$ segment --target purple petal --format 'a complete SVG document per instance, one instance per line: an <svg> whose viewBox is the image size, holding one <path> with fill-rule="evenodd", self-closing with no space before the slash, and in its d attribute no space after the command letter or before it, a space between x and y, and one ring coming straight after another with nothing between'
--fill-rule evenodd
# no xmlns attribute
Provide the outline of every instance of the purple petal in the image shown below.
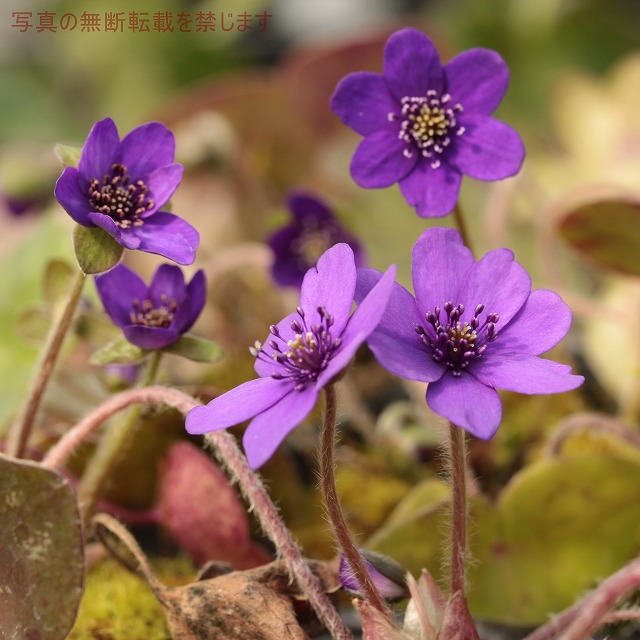
<svg viewBox="0 0 640 640"><path fill-rule="evenodd" d="M188 305L188 312L185 323L180 325L177 329L181 332L186 332L191 328L202 311L206 301L207 285L205 273L202 269L197 271L187 286L187 298L182 306Z"/></svg>
<svg viewBox="0 0 640 640"><path fill-rule="evenodd" d="M457 203L461 180L461 176L459 172L443 163L439 168L433 169L428 160L421 160L407 176L399 181L399 187L408 204L416 209L416 213L422 217L441 217L450 213Z"/></svg>
<svg viewBox="0 0 640 640"><path fill-rule="evenodd" d="M521 168L525 155L525 148L519 135L509 126L493 118L482 115L465 115L460 117L460 124L465 127L465 132L456 138L447 157L447 163L462 173L476 179L489 181L500 180L517 174Z"/></svg>
<svg viewBox="0 0 640 640"><path fill-rule="evenodd" d="M509 70L505 62L497 52L486 49L471 49L458 55L445 65L444 70L446 82L446 90L452 97L452 102L462 104L465 113L475 113L489 115L498 107L509 84Z"/></svg>
<svg viewBox="0 0 640 640"><path fill-rule="evenodd" d="M531 292L523 306L507 325L500 332L499 337L491 347L491 354L499 353L507 355L511 352L534 355L539 355L551 349L563 339L569 330L572 322L572 315L569 308L559 295L549 290L539 289Z"/></svg>
<svg viewBox="0 0 640 640"><path fill-rule="evenodd" d="M130 325L122 328L124 335L129 342L143 349L153 350L163 348L177 341L181 334L175 329L171 327L165 328L140 325Z"/></svg>
<svg viewBox="0 0 640 640"><path fill-rule="evenodd" d="M349 320L344 331L341 336L342 343L339 349L334 355L326 368L318 378L317 385L322 387L347 366L355 354L358 348L377 327L384 313L395 283L396 268L393 264L361 302L356 310ZM337 333L332 335L341 335Z"/></svg>
<svg viewBox="0 0 640 640"><path fill-rule="evenodd" d="M318 221L324 221L333 219L332 213L325 203L309 194L301 191L291 191L287 197L287 207L292 213L295 220L303 220L306 218L312 218Z"/></svg>
<svg viewBox="0 0 640 640"><path fill-rule="evenodd" d="M54 194L59 203L75 221L84 226L93 226L89 220L88 215L91 210L88 193L88 183L84 192L81 186L82 178L77 170L72 167L66 167L60 177L57 181L54 190Z"/></svg>
<svg viewBox="0 0 640 640"><path fill-rule="evenodd" d="M201 434L237 425L278 403L283 397L292 391L292 386L289 382L275 380L268 377L250 380L220 396L214 399L205 406L197 407L190 411L186 419L186 431L191 434Z"/></svg>
<svg viewBox="0 0 640 640"><path fill-rule="evenodd" d="M465 306L464 318L470 318L478 304L483 304L485 308L480 316L481 320L491 313L499 313L499 319L496 325L498 330L505 326L523 306L530 294L531 288L531 280L525 269L518 263L514 261L513 253L507 249L498 249L488 253L475 264L468 272L461 287L457 301L451 300L454 304L461 303Z"/></svg>
<svg viewBox="0 0 640 640"><path fill-rule="evenodd" d="M397 127L388 124L386 127L364 138L357 147L350 164L350 170L353 180L360 186L364 188L385 188L397 182L409 174L415 166L418 160L418 154L414 152L409 158L403 152L410 146L397 136Z"/></svg>
<svg viewBox="0 0 640 640"><path fill-rule="evenodd" d="M341 335L349 318L354 297L356 278L356 269L352 250L346 243L339 243L328 250L321 256L316 267L309 270L305 276L301 287L300 304L305 313L305 320L308 325L320 323L320 317L317 311L317 306L322 305L334 319L332 334L337 336Z"/></svg>
<svg viewBox="0 0 640 640"><path fill-rule="evenodd" d="M149 289L149 297L155 306L160 306L163 302L162 297L164 296L169 300L174 299L180 304L184 299L186 295L186 288L183 271L175 265L163 264L156 271L153 276Z"/></svg>
<svg viewBox="0 0 640 640"><path fill-rule="evenodd" d="M391 91L396 98L425 96L428 90L435 90L438 94L442 92L444 81L444 75L438 52L429 37L417 30L410 28L406 28L395 33L389 38L384 51L384 76Z"/></svg>
<svg viewBox="0 0 640 640"><path fill-rule="evenodd" d="M502 412L501 401L496 390L483 384L472 376L464 373L457 378L448 373L439 380L428 385L426 400L431 409L457 426L482 439L487 440L493 437L499 426Z"/></svg>
<svg viewBox="0 0 640 640"><path fill-rule="evenodd" d="M244 450L250 467L256 469L263 465L272 455L291 430L295 428L312 410L318 397L318 392L314 387L310 387L301 392L293 391L266 410L256 416L246 429L243 439Z"/></svg>
<svg viewBox="0 0 640 640"><path fill-rule="evenodd" d="M103 176L111 173L111 166L117 162L116 157L120 142L116 126L112 119L107 118L94 124L84 144L78 166L79 173L88 180L95 178L102 180Z"/></svg>
<svg viewBox="0 0 640 640"><path fill-rule="evenodd" d="M473 363L472 374L482 383L494 387L526 394L538 394L559 393L575 389L584 382L584 377L577 375L571 375L571 367L559 363L534 356L495 354L488 349L481 358Z"/></svg>
<svg viewBox="0 0 640 640"><path fill-rule="evenodd" d="M182 178L184 167L180 164L173 164L159 168L144 178L144 180L149 190L155 206L149 211L144 213L141 217L145 218L165 205L174 193Z"/></svg>
<svg viewBox="0 0 640 640"><path fill-rule="evenodd" d="M471 251L465 246L459 233L454 229L437 227L424 231L414 246L412 256L412 275L417 304L420 314L419 324L425 326L426 314L433 311L437 305L441 307L448 301L457 304L461 285L468 272L475 264Z"/></svg>
<svg viewBox="0 0 640 640"><path fill-rule="evenodd" d="M140 244L140 240L137 235L133 230L124 230L119 227L110 216L95 212L88 213L88 219L96 226L101 228L111 235L118 243L128 249L134 250L139 248Z"/></svg>
<svg viewBox="0 0 640 640"><path fill-rule="evenodd" d="M399 284L394 283L387 307L379 325L367 340L368 345L382 366L396 375L409 379L429 382L439 378L443 371L431 358L415 330L415 325L422 323L413 296ZM358 304L381 278L383 274L373 269L359 269L355 298Z"/></svg>
<svg viewBox="0 0 640 640"><path fill-rule="evenodd" d="M356 72L348 75L339 82L330 101L331 110L338 115L343 123L361 135L367 136L384 127L389 126L388 114L397 113L400 109L399 101L391 95L384 77L378 73L368 72Z"/></svg>
<svg viewBox="0 0 640 640"><path fill-rule="evenodd" d="M164 124L157 122L145 124L134 129L124 137L120 145L118 156L118 161L127 167L129 174L133 176L143 176L149 174L162 167L173 163L175 151L175 140L172 132Z"/></svg>
<svg viewBox="0 0 640 640"><path fill-rule="evenodd" d="M134 233L140 239L139 250L160 255L183 265L188 265L194 262L197 248L199 244L199 235L195 228L185 221L171 213L159 211L144 220L144 224L139 227L134 227Z"/></svg>
<svg viewBox="0 0 640 640"><path fill-rule="evenodd" d="M121 328L131 324L130 315L133 309L133 300L143 301L148 295L147 285L138 275L123 264L118 264L108 272L95 276L95 283L97 291L106 312L114 323Z"/></svg>

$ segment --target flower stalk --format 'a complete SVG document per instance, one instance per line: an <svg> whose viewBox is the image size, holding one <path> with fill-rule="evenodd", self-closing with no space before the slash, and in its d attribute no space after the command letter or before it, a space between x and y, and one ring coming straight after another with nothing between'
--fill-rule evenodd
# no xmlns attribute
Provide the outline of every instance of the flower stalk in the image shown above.
<svg viewBox="0 0 640 640"><path fill-rule="evenodd" d="M330 384L324 387L325 409L321 435L320 450L320 479L324 502L334 533L346 561L350 567L364 597L368 602L389 619L391 618L388 606L380 595L368 571L346 524L337 491L334 471L335 465L334 450L336 431L336 394L334 385Z"/></svg>
<svg viewBox="0 0 640 640"><path fill-rule="evenodd" d="M312 606L335 640L353 640L353 637L306 562L257 474L251 470L232 436L224 431L217 431L205 436L205 441L213 450L216 456L228 473L232 481L237 482L242 493L250 504L263 529L287 563L291 573L307 596ZM106 401L67 432L45 457L42 464L50 468L60 468L80 443L106 420L125 408L144 403L161 403L176 409L185 415L200 404L196 399L178 390L160 386L141 387L120 393Z"/></svg>
<svg viewBox="0 0 640 640"><path fill-rule="evenodd" d="M450 598L457 593L464 595L465 591L465 585L467 538L467 505L466 482L466 447L464 431L452 423L449 424L450 438L449 469L452 493L451 508L452 515L451 532L450 590Z"/></svg>
<svg viewBox="0 0 640 640"><path fill-rule="evenodd" d="M130 410L123 423L116 423L110 426L100 441L96 451L91 459L83 476L78 491L78 497L81 514L86 527L89 524L96 505L104 488L105 484L126 444L132 437L144 405L138 404ZM146 387L152 384L155 380L162 355L162 351L154 351L151 355L139 385L141 387Z"/></svg>
<svg viewBox="0 0 640 640"><path fill-rule="evenodd" d="M62 313L57 322L53 324L49 334L24 404L8 436L7 451L8 455L18 458L23 457L29 436L43 396L49 381L66 335L71 325L83 288L86 277L82 271L78 271L72 282L65 301Z"/></svg>

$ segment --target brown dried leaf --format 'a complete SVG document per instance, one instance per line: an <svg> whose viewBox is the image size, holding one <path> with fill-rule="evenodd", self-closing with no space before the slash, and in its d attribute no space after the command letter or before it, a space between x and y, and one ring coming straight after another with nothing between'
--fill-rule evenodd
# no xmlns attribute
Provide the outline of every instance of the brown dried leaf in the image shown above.
<svg viewBox="0 0 640 640"><path fill-rule="evenodd" d="M96 532L115 557L146 580L162 606L173 640L245 640L249 638L264 640L305 640L309 637L302 626L296 610L296 601L302 598L283 561L278 561L253 569L228 573L182 586L169 588L160 583L153 573L145 556L130 533L113 518L100 513L94 520ZM334 591L339 579L331 563L310 562L310 566L328 592Z"/></svg>

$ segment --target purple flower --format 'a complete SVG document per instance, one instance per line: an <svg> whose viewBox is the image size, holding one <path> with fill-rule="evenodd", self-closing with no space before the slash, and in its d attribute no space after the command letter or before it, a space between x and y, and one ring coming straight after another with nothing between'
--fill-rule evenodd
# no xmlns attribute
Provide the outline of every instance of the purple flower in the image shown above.
<svg viewBox="0 0 640 640"><path fill-rule="evenodd" d="M114 323L121 328L127 340L142 349L161 349L177 341L181 335L190 329L204 307L206 295L206 279L203 271L199 270L187 285L182 271L178 266L165 264L160 266L156 271L149 286L136 274L124 265L120 264L111 270L95 277L96 287L106 312Z"/></svg>
<svg viewBox="0 0 640 640"><path fill-rule="evenodd" d="M398 600L407 597L406 570L393 560L382 554L364 549L360 549L361 554L365 567L378 591L383 598L390 601ZM345 557L340 554L339 571L339 579L343 589L356 594L361 595L360 585Z"/></svg>
<svg viewBox="0 0 640 640"><path fill-rule="evenodd" d="M161 255L180 264L192 264L199 241L198 232L189 224L173 214L159 210L167 203L181 180L183 168L180 164L173 163L175 148L174 136L162 123L148 123L133 130L120 141L117 129L113 121L108 118L94 124L84 145L78 167L67 167L58 180L54 192L59 202L78 224L89 227L100 227L110 234L123 247Z"/></svg>
<svg viewBox="0 0 640 640"><path fill-rule="evenodd" d="M501 403L496 388L528 394L564 392L578 387L585 378L570 373L570 367L537 357L556 345L568 332L572 319L570 309L556 293L542 289L531 291L531 278L508 249L493 250L476 262L456 230L434 227L424 232L413 248L412 269L415 298L403 287L396 284L381 323L368 340L369 346L384 367L402 377L429 383L426 400L432 410L480 438L489 439L495 434L501 419ZM358 272L356 301L363 299L382 276L373 269L364 269Z"/></svg>
<svg viewBox="0 0 640 640"><path fill-rule="evenodd" d="M186 430L192 434L200 434L232 426L253 418L245 432L243 442L248 461L252 468L257 468L267 461L289 432L311 412L323 386L331 382L348 364L358 348L377 325L385 309L394 281L395 267L391 266L364 298L354 314L350 316L356 283L356 271L353 252L348 245L340 242L321 256L316 267L308 271L302 284L300 305L297 310L270 328L270 333L265 344L256 343L251 351L256 358L255 369L260 377L245 383L210 402L207 406L194 408L186 418Z"/></svg>
<svg viewBox="0 0 640 640"><path fill-rule="evenodd" d="M340 81L331 100L331 108L345 124L364 136L351 161L351 175L357 184L366 188L383 188L398 182L405 199L422 217L440 217L452 211L457 201L462 173L480 180L498 180L517 174L526 154L520 136L508 126L490 116L500 103L508 85L509 73L506 64L496 52L484 49L472 49L457 56L443 67L432 41L424 34L414 29L404 29L392 35L385 46L383 74L368 72L352 73Z"/></svg>
<svg viewBox="0 0 640 640"><path fill-rule="evenodd" d="M349 245L354 252L356 267L364 266L364 253L358 240L346 231L326 205L320 200L304 192L292 192L289 196L287 202L293 217L292 222L274 233L268 241L275 255L272 271L273 278L281 285L300 287L308 269L315 266L320 256L333 245L343 242Z"/></svg>

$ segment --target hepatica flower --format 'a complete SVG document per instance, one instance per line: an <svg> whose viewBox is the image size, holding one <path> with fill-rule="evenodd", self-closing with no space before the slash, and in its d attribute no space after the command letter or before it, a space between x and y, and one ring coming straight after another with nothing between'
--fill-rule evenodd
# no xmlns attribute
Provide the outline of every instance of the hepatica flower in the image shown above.
<svg viewBox="0 0 640 640"><path fill-rule="evenodd" d="M537 356L554 347L568 332L572 318L569 308L556 293L543 289L531 290L531 278L508 249L493 250L476 263L455 229L433 228L424 232L414 246L412 268L415 297L396 283L387 309L378 328L368 339L369 346L384 367L402 377L429 383L426 400L432 410L478 437L488 440L495 434L501 419L501 403L496 388L528 394L564 392L578 387L584 380L582 376L572 375L569 367ZM363 299L381 277L375 270L363 269L358 272L356 300Z"/></svg>
<svg viewBox="0 0 640 640"><path fill-rule="evenodd" d="M78 167L66 167L57 182L54 193L58 201L78 224L89 227L100 227L110 234L123 247L161 255L180 264L192 264L199 241L198 232L183 219L160 209L167 203L181 180L184 167L174 162L175 141L172 133L162 123L148 123L133 130L120 141L115 123L108 118L94 124L83 147Z"/></svg>
<svg viewBox="0 0 640 640"><path fill-rule="evenodd" d="M383 188L398 182L405 199L423 217L441 217L452 211L457 201L462 174L481 180L494 181L514 175L520 170L525 152L520 136L507 125L491 117L505 93L509 79L508 67L496 52L484 49L473 49L462 53L443 66L430 38L415 29L404 29L392 35L385 46L383 74L368 72L352 73L340 81L331 100L331 108L345 124L364 136L351 161L351 174L357 184L366 188Z"/></svg>
<svg viewBox="0 0 640 640"><path fill-rule="evenodd" d="M268 243L272 249L275 257L271 272L276 282L284 286L301 286L305 274L310 268L315 266L319 258L327 249L340 242L348 244L354 252L356 268L364 265L364 253L357 239L346 231L325 203L309 194L295 191L290 194L287 201L288 207L292 215L292 222L275 232L269 239Z"/></svg>
<svg viewBox="0 0 640 640"><path fill-rule="evenodd" d="M204 272L200 269L186 285L182 270L174 265L161 265L156 271L149 286L135 273L124 265L120 264L111 270L95 277L96 287L106 312L114 323L121 328L127 340L142 349L161 349L177 341L181 335L191 328L204 307L206 295L206 282Z"/></svg>
<svg viewBox="0 0 640 640"><path fill-rule="evenodd" d="M243 442L248 461L252 468L257 468L267 461L289 432L311 412L323 386L331 382L348 364L359 347L380 321L392 289L395 267L389 269L362 299L361 303L352 316L351 311L356 283L356 269L353 252L347 244L339 243L321 255L316 267L309 270L305 276L301 289L300 305L297 311L270 328L270 334L264 344L258 342L251 350L255 358L255 369L259 377L235 388L204 406L193 409L186 418L186 430L192 434L200 434L232 426L253 418L245 432Z"/></svg>

